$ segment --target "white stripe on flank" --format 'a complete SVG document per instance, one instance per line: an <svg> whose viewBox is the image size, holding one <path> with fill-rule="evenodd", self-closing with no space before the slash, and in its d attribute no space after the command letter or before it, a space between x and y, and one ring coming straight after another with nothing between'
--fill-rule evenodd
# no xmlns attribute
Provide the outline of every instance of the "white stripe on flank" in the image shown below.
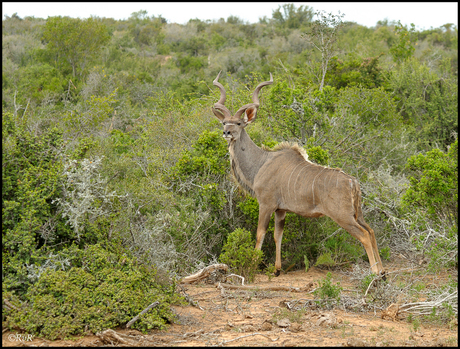
<svg viewBox="0 0 460 349"><path fill-rule="evenodd" d="M309 164L305 164L305 165L299 172L294 183L294 190L295 192L296 183L303 169L308 168L306 167L310 166ZM295 196L296 203L297 205L297 198L300 196L298 195Z"/></svg>
<svg viewBox="0 0 460 349"><path fill-rule="evenodd" d="M322 172L323 171L325 171L323 170L327 168L323 167L322 169L315 177L312 183L312 191L313 201L313 205L316 206L315 203L314 188L314 184L316 179Z"/></svg>
<svg viewBox="0 0 460 349"><path fill-rule="evenodd" d="M290 190L290 182L292 175L298 166L303 164L304 163L299 163L293 170L291 173L290 177L289 178L287 188L289 196L290 200L291 199Z"/></svg>
<svg viewBox="0 0 460 349"><path fill-rule="evenodd" d="M354 210L354 199L353 190L353 186L352 179L349 179L351 190L351 201L352 207Z"/></svg>

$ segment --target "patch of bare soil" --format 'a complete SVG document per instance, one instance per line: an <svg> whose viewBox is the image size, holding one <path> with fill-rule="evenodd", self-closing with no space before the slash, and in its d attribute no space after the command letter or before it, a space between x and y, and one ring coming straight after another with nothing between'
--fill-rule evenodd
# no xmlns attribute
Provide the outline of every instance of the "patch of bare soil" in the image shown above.
<svg viewBox="0 0 460 349"><path fill-rule="evenodd" d="M115 331L109 330L99 334L67 340L50 341L38 338L22 338L16 334L9 332L2 333L2 346L190 346L358 346L457 346L458 341L457 326L421 324L416 327L412 324L395 316L382 316L382 311L362 312L338 310L339 309L326 310L313 306L300 311L292 311L294 305L305 303L313 298L312 289L318 285L318 281L325 278L327 271L312 267L308 272L296 271L281 275L270 280L266 275L260 274L252 285L260 288L251 290L225 288L205 283L180 286L188 297L190 305L173 307L178 317L178 322L173 324L165 331L153 331L147 335L135 330L120 329ZM340 281L345 292L355 292L355 286L343 272L331 271L334 282ZM291 288L292 291L270 291L263 288L276 287L282 289Z"/></svg>

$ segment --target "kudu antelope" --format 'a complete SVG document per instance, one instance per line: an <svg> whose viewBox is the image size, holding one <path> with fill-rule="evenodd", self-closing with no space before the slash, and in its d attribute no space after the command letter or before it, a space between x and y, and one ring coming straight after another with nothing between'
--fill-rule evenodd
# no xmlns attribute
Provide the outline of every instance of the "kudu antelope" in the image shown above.
<svg viewBox="0 0 460 349"><path fill-rule="evenodd" d="M379 255L374 232L364 220L361 208L361 191L356 179L338 169L329 168L310 162L304 149L297 145L282 143L272 152L260 148L253 142L245 131L245 127L255 120L259 102L258 94L262 87L272 84L273 80L270 72L270 81L259 83L252 96L252 102L241 107L234 115L225 107L226 93L222 84L218 82L220 73L212 83L220 89L220 98L212 109L214 114L223 124L223 137L227 139L232 173L239 185L257 199L259 204L259 213L256 248L260 250L273 212L275 213L275 230L274 235L276 246L275 275L279 275L281 268L281 244L286 212L293 212L305 217L318 217L327 215L363 244L368 256L372 271L378 275L385 273Z"/></svg>

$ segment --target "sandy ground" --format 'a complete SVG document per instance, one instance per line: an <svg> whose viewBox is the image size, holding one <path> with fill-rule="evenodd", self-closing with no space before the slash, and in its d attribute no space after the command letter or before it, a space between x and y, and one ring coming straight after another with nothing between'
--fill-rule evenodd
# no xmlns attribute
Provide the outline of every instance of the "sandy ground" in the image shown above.
<svg viewBox="0 0 460 349"><path fill-rule="evenodd" d="M195 302L195 306L173 306L179 320L164 331L155 330L148 334L133 330L120 329L107 333L104 337L92 335L66 340L50 341L38 338L27 338L11 332L4 332L2 338L2 346L197 346L436 346L458 346L458 325L435 325L422 322L414 330L414 325L403 319L387 317L382 318L382 311L363 312L345 311L337 309L325 310L321 308L310 307L302 311L289 311L289 307L305 303L308 299L313 299L313 294L309 291L318 285L317 281L323 279L328 272L314 267L307 271L294 271L269 280L268 276L260 274L251 286L265 287L280 286L306 288L301 292L254 290L233 290L217 288L215 284L182 285L183 291ZM332 271L334 282L340 281L346 292L353 292L354 286L343 272Z"/></svg>

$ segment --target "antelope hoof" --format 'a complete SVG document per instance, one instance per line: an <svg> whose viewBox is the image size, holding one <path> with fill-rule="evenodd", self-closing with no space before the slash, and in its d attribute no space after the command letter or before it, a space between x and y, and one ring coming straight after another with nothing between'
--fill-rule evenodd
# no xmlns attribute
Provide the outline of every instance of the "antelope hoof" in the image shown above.
<svg viewBox="0 0 460 349"><path fill-rule="evenodd" d="M279 269L275 271L274 275L277 277L280 275L281 271L280 269Z"/></svg>
<svg viewBox="0 0 460 349"><path fill-rule="evenodd" d="M381 274L382 276L382 278L385 282L386 280L386 274L384 270Z"/></svg>

